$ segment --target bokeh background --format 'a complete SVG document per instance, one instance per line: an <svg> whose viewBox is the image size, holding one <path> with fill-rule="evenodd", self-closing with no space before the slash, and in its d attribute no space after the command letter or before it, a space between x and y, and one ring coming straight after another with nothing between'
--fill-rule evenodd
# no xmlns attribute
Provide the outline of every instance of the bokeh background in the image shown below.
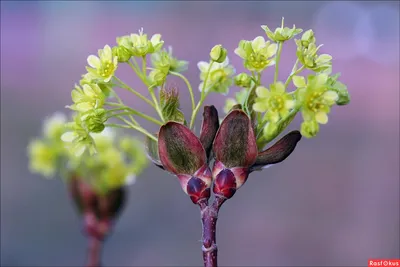
<svg viewBox="0 0 400 267"><path fill-rule="evenodd" d="M164 1L122 2L112 1L43 1L39 2L1 1L1 266L82 266L85 258L86 240L81 234L81 225L62 182L56 179L49 181L28 173L26 147L31 137L39 135L43 118L71 103L70 91L85 71L86 58L107 44L113 45L116 37L138 31L142 26L147 34L162 33L167 46L173 45L175 56L192 62L186 75L196 88L199 82L197 62L208 58L208 52L213 45L220 43L229 49L229 55L238 72L243 71L241 61L233 52L239 41L264 34L259 25L267 24L272 28L279 27L282 15L288 24L315 31L318 43L324 43L322 51L332 54L334 72L342 72L341 81L348 85L352 100L350 105L332 109L329 125L323 126L317 138L302 140L292 155L284 162L262 172L252 174L248 182L222 208L218 222L219 264L226 266L366 266L368 258L399 258L399 2L293 1L222 2L202 1L172 2ZM105 248L104 266L202 266L199 211L181 190L177 179L151 166L130 189L129 202ZM283 48L281 79L285 79L293 65L295 46L291 43ZM190 112L190 105L187 90L180 81L176 81L181 89L183 111ZM124 93L131 105L154 115L143 103ZM222 116L223 98L212 96L206 103L216 105ZM139 89L139 84L130 72L120 68L125 79ZM299 117L289 129L299 128ZM267 85L272 76L270 71L264 78ZM231 96L238 89L231 88Z"/></svg>

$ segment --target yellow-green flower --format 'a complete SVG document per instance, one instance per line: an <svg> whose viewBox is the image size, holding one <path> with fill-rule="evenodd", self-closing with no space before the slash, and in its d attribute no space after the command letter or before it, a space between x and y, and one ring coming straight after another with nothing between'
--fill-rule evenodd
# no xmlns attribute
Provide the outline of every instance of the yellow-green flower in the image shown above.
<svg viewBox="0 0 400 267"><path fill-rule="evenodd" d="M103 49L98 50L98 57L94 55L90 55L87 59L87 61L90 67L85 67L90 74L92 79L96 79L100 81L109 82L114 75L118 65L118 56L113 56L112 50L110 46L106 45Z"/></svg>
<svg viewBox="0 0 400 267"><path fill-rule="evenodd" d="M83 123L81 119L81 114L75 114L73 122L67 124L69 131L66 131L61 137L62 141L66 142L67 147L74 155L78 157L82 155L87 149L89 152L92 156L96 151L95 144L93 139L89 131L85 128Z"/></svg>
<svg viewBox="0 0 400 267"><path fill-rule="evenodd" d="M276 53L277 49L277 45L265 40L262 36L257 36L253 41L241 40L239 43L238 48L235 49L235 53L243 59L244 59L244 65L247 69L251 71L255 71L259 72L263 70L267 67L275 64L275 59L273 58Z"/></svg>
<svg viewBox="0 0 400 267"><path fill-rule="evenodd" d="M129 161L128 170L129 168L129 174L132 176L127 178L133 179L132 175L138 176L147 166L148 165L148 161L147 157L144 152L143 154L144 148L142 142L137 139L129 137L128 138L127 136L120 139L120 143L119 144L121 149L126 155ZM132 182L130 180L126 182Z"/></svg>
<svg viewBox="0 0 400 267"><path fill-rule="evenodd" d="M28 146L28 155L30 160L29 163L29 168L31 172L40 174L48 178L55 176L58 156L57 148L41 140L36 139L30 142Z"/></svg>
<svg viewBox="0 0 400 267"><path fill-rule="evenodd" d="M67 118L64 114L60 112L56 112L51 116L45 119L45 121L43 127L43 131L44 137L56 142L59 141L60 136L64 133L65 129L65 124L67 120Z"/></svg>
<svg viewBox="0 0 400 267"><path fill-rule="evenodd" d="M326 72L330 73L332 66L332 61L331 63L332 57L328 54L322 54L318 56L317 53L319 49L322 45L317 47L315 43L315 38L312 31L306 31L303 35L301 40L295 40L297 45L297 49L296 54L300 62L307 68L312 70L316 72Z"/></svg>
<svg viewBox="0 0 400 267"><path fill-rule="evenodd" d="M122 46L128 49L132 56L143 57L149 54L159 51L162 47L164 43L161 39L161 35L157 34L153 35L149 41L147 35L148 34L143 34L143 28L139 30L139 34L131 34L130 36L126 36L118 37L117 40L118 45Z"/></svg>
<svg viewBox="0 0 400 267"><path fill-rule="evenodd" d="M224 62L227 56L227 50L221 45L216 45L211 49L210 54L210 56L211 60L216 61L214 62L220 63Z"/></svg>
<svg viewBox="0 0 400 267"><path fill-rule="evenodd" d="M296 40L297 45L300 46L300 45L306 48L308 48L309 45L313 43L314 45L316 42L315 36L313 30L310 29L303 33L303 34L300 40Z"/></svg>
<svg viewBox="0 0 400 267"><path fill-rule="evenodd" d="M72 106L67 106L71 109L80 112L86 112L93 109L97 108L101 108L104 104L106 98L103 92L97 84L90 83L92 84L83 84L82 88L75 84L75 89L71 93L71 97L74 103Z"/></svg>
<svg viewBox="0 0 400 267"><path fill-rule="evenodd" d="M293 82L296 87L298 87L297 96L298 100L302 103L301 108L302 115L305 123L301 128L305 131L305 136L313 137L317 133L319 128L315 126L315 123L324 124L328 122L328 114L332 105L334 105L338 97L337 91L329 90L327 83L328 81L328 75L324 74L317 75L310 75L306 84L305 78L301 76L297 76L293 77Z"/></svg>
<svg viewBox="0 0 400 267"><path fill-rule="evenodd" d="M104 123L105 123L108 119L106 110L99 108L100 109L96 109L90 110L82 114L81 119L84 124L86 129L91 133L99 133L103 131L105 127Z"/></svg>
<svg viewBox="0 0 400 267"><path fill-rule="evenodd" d="M235 98L228 98L225 103L224 110L225 113L229 113L229 112L233 106L237 104L241 104L243 106L246 100L248 93L248 89L243 89L241 90L235 94Z"/></svg>
<svg viewBox="0 0 400 267"><path fill-rule="evenodd" d="M261 86L256 88L256 92L257 96L255 100L255 104L253 105L253 109L258 112L267 112L267 116L268 120L274 123L278 122L282 118L289 114L289 111L294 108L295 102L291 96L285 92L285 87L282 82L278 82L270 85L270 91L266 88Z"/></svg>
<svg viewBox="0 0 400 267"><path fill-rule="evenodd" d="M316 136L319 131L319 125L317 121L313 120L308 120L310 121L306 121L302 122L300 130L301 134L307 138L311 138Z"/></svg>
<svg viewBox="0 0 400 267"><path fill-rule="evenodd" d="M188 65L188 62L183 60L179 60L172 55L172 47L169 47L168 51L164 49L152 54L151 57L152 66L156 69L165 73L168 73L169 71L176 72L181 72L186 70Z"/></svg>
<svg viewBox="0 0 400 267"><path fill-rule="evenodd" d="M243 88L249 88L251 85L251 80L252 82L251 76L250 76L246 73L241 73L236 76L235 76L234 80L235 84L236 85Z"/></svg>
<svg viewBox="0 0 400 267"><path fill-rule="evenodd" d="M81 87L85 84L92 85L93 83L98 85L98 86L101 90L105 96L105 97L109 97L111 93L112 89L112 86L110 81L108 82L95 81L90 73L87 73L83 75L79 83Z"/></svg>
<svg viewBox="0 0 400 267"><path fill-rule="evenodd" d="M123 63L128 62L131 57L131 54L129 50L125 47L121 45L122 46L114 46L112 49L113 55L116 56L117 56L118 60L119 63Z"/></svg>
<svg viewBox="0 0 400 267"><path fill-rule="evenodd" d="M229 88L233 83L233 77L235 70L232 65L229 64L229 59L227 56L223 63L213 62L213 63L209 72L210 63L202 61L198 63L198 67L200 70L200 76L201 82L199 86L199 90L202 91L204 86L204 82L207 76L206 86L205 87L205 92L213 91L219 93L224 94L228 93Z"/></svg>
<svg viewBox="0 0 400 267"><path fill-rule="evenodd" d="M284 18L282 18L282 23L281 27L276 28L274 32L271 31L267 25L262 25L261 28L263 29L270 40L276 42L283 42L287 40L291 39L298 34L302 32L302 29L296 29L295 25L294 24L292 29L291 29L287 27L284 27Z"/></svg>

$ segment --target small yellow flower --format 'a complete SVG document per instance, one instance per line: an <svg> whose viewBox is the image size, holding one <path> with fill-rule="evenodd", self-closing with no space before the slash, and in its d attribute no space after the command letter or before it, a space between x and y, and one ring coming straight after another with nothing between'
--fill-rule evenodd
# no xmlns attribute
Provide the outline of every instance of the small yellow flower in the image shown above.
<svg viewBox="0 0 400 267"><path fill-rule="evenodd" d="M198 63L198 67L200 71L200 76L201 82L199 86L199 90L202 91L204 86L204 81L206 81L205 91L207 92L212 91L217 93L226 94L228 93L230 87L233 83L233 77L235 70L232 65L229 64L229 59L227 56L222 63L214 62L213 63L209 71L210 63L202 61Z"/></svg>
<svg viewBox="0 0 400 267"><path fill-rule="evenodd" d="M304 122L302 126L302 130L305 136L312 137L316 135L319 129L318 124L326 124L328 121L328 114L332 106L334 105L338 98L338 93L328 88L328 75L324 74L317 75L310 75L306 84L304 77L298 76L293 77L293 82L298 89L297 97L302 104L301 109Z"/></svg>
<svg viewBox="0 0 400 267"><path fill-rule="evenodd" d="M90 55L87 59L87 61L90 67L85 67L90 74L92 79L97 79L104 82L109 82L114 75L118 65L118 56L113 56L112 50L110 46L106 45L103 49L98 50L98 57L94 55Z"/></svg>
<svg viewBox="0 0 400 267"><path fill-rule="evenodd" d="M30 161L29 164L29 168L31 172L41 174L47 178L54 176L56 172L57 150L52 146L40 140L32 140L28 146L28 153Z"/></svg>
<svg viewBox="0 0 400 267"><path fill-rule="evenodd" d="M86 112L96 108L101 108L104 104L106 98L103 92L97 84L83 84L82 88L75 84L75 89L71 93L71 97L74 103L72 106L66 106L69 108L76 111L81 112Z"/></svg>
<svg viewBox="0 0 400 267"><path fill-rule="evenodd" d="M277 51L277 44L272 43L269 41L265 41L264 37L258 35L253 41L241 40L239 43L238 48L236 48L234 52L240 57L244 60L244 65L248 70L253 71L261 72L263 70L267 67L275 64L275 60L274 57Z"/></svg>
<svg viewBox="0 0 400 267"><path fill-rule="evenodd" d="M65 129L65 124L67 120L66 115L60 112L56 112L51 116L45 119L45 121L43 127L43 131L44 137L54 141L59 141L60 136L61 136Z"/></svg>
<svg viewBox="0 0 400 267"><path fill-rule="evenodd" d="M267 112L267 116L268 120L275 123L279 121L283 117L285 117L294 106L295 102L291 96L285 92L285 88L283 82L279 82L270 85L270 91L266 88L261 86L256 88L257 97L253 106L253 109L258 112Z"/></svg>

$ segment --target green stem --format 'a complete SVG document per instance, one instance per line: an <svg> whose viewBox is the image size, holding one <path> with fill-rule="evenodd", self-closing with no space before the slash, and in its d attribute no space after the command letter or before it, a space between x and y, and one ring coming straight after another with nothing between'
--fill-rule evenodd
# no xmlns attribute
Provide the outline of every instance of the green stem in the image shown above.
<svg viewBox="0 0 400 267"><path fill-rule="evenodd" d="M278 79L279 68L279 64L282 48L283 43L282 42L278 42L278 49L276 57L275 68L274 83L276 83Z"/></svg>
<svg viewBox="0 0 400 267"><path fill-rule="evenodd" d="M128 124L128 128L130 128L138 131L142 133L155 141L157 141L157 138L153 135L147 131L143 128L139 126L137 126L124 119L123 117L117 116L115 118L119 119L127 124ZM124 128L126 128L125 126Z"/></svg>
<svg viewBox="0 0 400 267"><path fill-rule="evenodd" d="M130 112L121 113L117 114L113 114L108 117L113 117L117 115L132 115L130 114L136 115L140 117L156 124L161 126L164 124L160 121L155 119L154 118L144 114L134 109L127 107L122 107L120 108L108 110L111 111L127 110Z"/></svg>
<svg viewBox="0 0 400 267"><path fill-rule="evenodd" d="M190 123L190 127L188 128L192 129L193 128L196 116L202 104L207 96L209 92L206 93L205 90L207 81L213 64L214 64L214 61L211 61L208 68L207 73L204 80L203 85L201 92L201 96L200 100L197 105L195 109L193 110Z"/></svg>
<svg viewBox="0 0 400 267"><path fill-rule="evenodd" d="M156 110L159 116L163 122L165 121L159 104L155 94L154 91L154 86L150 86L148 89L153 100L155 107Z"/></svg>
<svg viewBox="0 0 400 267"><path fill-rule="evenodd" d="M146 56L143 56L142 59L142 73L146 78L147 76L147 72L146 74L147 68L146 64L147 66Z"/></svg>
<svg viewBox="0 0 400 267"><path fill-rule="evenodd" d="M201 99L200 100L197 105L195 109L193 111L191 118L190 127L188 128L192 129L194 125L195 118L199 110L207 96L208 96L209 92L207 92L205 96Z"/></svg>
<svg viewBox="0 0 400 267"><path fill-rule="evenodd" d="M147 98L126 84L121 80L115 76L114 77L120 84L120 85L122 88L127 90L134 94L143 100L147 103L154 108L155 108L154 104Z"/></svg>
<svg viewBox="0 0 400 267"><path fill-rule="evenodd" d="M107 123L103 125L105 125L105 127L119 128L130 129L131 129L131 127L127 125L117 124Z"/></svg>
<svg viewBox="0 0 400 267"><path fill-rule="evenodd" d="M121 98L116 94L115 90L111 89L117 100L120 104L120 105L125 106ZM139 123L131 116L128 117L131 119L131 120L135 125L139 125Z"/></svg>
<svg viewBox="0 0 400 267"><path fill-rule="evenodd" d="M206 84L211 70L212 66L214 63L214 61L211 61L210 65L209 63L209 69L208 67L207 73L205 77L201 93L201 99L203 99L205 92Z"/></svg>
<svg viewBox="0 0 400 267"><path fill-rule="evenodd" d="M128 61L128 63L135 72L137 75L146 86L147 86L153 101L153 103L146 98L151 104L152 106L157 112L163 122L164 122L164 119L157 99L154 93L153 86L148 83L146 75L144 78L143 73L142 73L138 70L140 69L135 59L133 57L132 59L133 65L132 63ZM147 68L146 65L145 60L143 61L144 67L144 72L145 72Z"/></svg>
<svg viewBox="0 0 400 267"><path fill-rule="evenodd" d="M292 71L288 78L287 79L284 86L285 86L285 90L286 89L293 77L294 76L298 74L303 70L304 70L305 66L304 65L302 66L297 70L296 69L293 73L293 69Z"/></svg>
<svg viewBox="0 0 400 267"><path fill-rule="evenodd" d="M170 70L170 74L173 75L174 75L181 78L186 84L188 88L190 94L192 105L192 110L196 109L195 108L195 102L193 92L193 90L190 83L185 76L181 74L176 72L171 72Z"/></svg>

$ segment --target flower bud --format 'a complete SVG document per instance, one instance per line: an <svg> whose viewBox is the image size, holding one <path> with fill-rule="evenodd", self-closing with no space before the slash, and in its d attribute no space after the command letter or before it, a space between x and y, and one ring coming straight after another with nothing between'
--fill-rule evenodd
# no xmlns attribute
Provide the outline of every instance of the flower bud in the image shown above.
<svg viewBox="0 0 400 267"><path fill-rule="evenodd" d="M225 61L227 54L227 50L221 45L216 45L211 49L210 56L211 60L212 60L218 63L221 63Z"/></svg>
<svg viewBox="0 0 400 267"><path fill-rule="evenodd" d="M102 109L94 109L89 111L82 116L81 119L86 126L89 131L95 133L99 133L103 131L105 127L104 123L105 123L107 119L107 115L105 110L101 108Z"/></svg>
<svg viewBox="0 0 400 267"><path fill-rule="evenodd" d="M84 227L86 234L101 240L105 238L110 232L112 226L112 222L116 219L123 207L125 200L126 191L123 187L117 188L101 194L95 190L93 186L78 177L72 177L69 182L69 190L72 197L79 212L84 218Z"/></svg>
<svg viewBox="0 0 400 267"><path fill-rule="evenodd" d="M213 181L214 185L213 190L215 194L227 199L231 198L235 193L246 181L250 173L253 171L261 169L266 165L279 163L285 159L293 152L296 145L301 138L300 132L295 131L288 134L271 147L266 150L259 153L258 150L251 120L238 106L237 109L233 109L223 120L214 140L213 149L215 156L215 161L212 172Z"/></svg>
<svg viewBox="0 0 400 267"><path fill-rule="evenodd" d="M163 85L165 82L167 75L168 74L158 69L155 69L151 71L149 75L149 78L154 85L159 86Z"/></svg>
<svg viewBox="0 0 400 267"><path fill-rule="evenodd" d="M313 43L314 45L316 41L313 30L310 29L303 33L302 37L301 38L301 45L306 48L308 48L309 44Z"/></svg>
<svg viewBox="0 0 400 267"><path fill-rule="evenodd" d="M235 85L245 88L249 88L251 84L251 77L246 73L239 73L234 79Z"/></svg>
<svg viewBox="0 0 400 267"><path fill-rule="evenodd" d="M216 159L213 168L212 175L214 179L214 186L213 190L215 194L220 195L228 199L232 197L238 188L242 187L248 176L250 167L255 163L258 152L254 133L250 118L240 109L233 109L223 120L214 140L213 149Z"/></svg>
<svg viewBox="0 0 400 267"><path fill-rule="evenodd" d="M301 125L301 134L306 137L309 138L315 137L319 131L319 125L317 121L313 120L311 121L304 121Z"/></svg>
<svg viewBox="0 0 400 267"><path fill-rule="evenodd" d="M114 46L112 49L113 56L117 56L118 60L118 62L122 63L127 62L128 62L131 57L131 53L130 52L126 47L122 46Z"/></svg>
<svg viewBox="0 0 400 267"><path fill-rule="evenodd" d="M161 127L159 132L158 147L158 155L164 169L176 175L179 179L182 188L185 193L189 195L194 204L203 199L208 199L210 196L210 188L212 179L210 170L207 163L207 157L206 152L200 140L185 126L179 123L170 121ZM157 161L155 153L153 153L155 161Z"/></svg>

